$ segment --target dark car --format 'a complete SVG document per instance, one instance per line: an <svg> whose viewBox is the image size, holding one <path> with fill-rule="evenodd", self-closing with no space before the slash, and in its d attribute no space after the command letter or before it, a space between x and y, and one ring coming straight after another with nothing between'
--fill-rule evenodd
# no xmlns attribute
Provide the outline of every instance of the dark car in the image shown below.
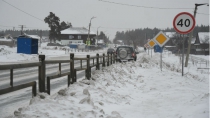
<svg viewBox="0 0 210 118"><path fill-rule="evenodd" d="M107 51L107 54L115 54L115 49L111 48L110 47Z"/></svg>
<svg viewBox="0 0 210 118"><path fill-rule="evenodd" d="M122 62L123 61L129 61L133 60L136 61L137 57L137 55L135 55L139 52L135 52L134 48L130 46L119 46L118 48L117 46L116 53L116 61Z"/></svg>

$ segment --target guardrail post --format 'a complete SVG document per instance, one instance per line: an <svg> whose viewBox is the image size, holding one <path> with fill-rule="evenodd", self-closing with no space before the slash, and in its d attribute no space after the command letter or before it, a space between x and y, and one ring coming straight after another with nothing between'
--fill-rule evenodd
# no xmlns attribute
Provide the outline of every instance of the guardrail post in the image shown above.
<svg viewBox="0 0 210 118"><path fill-rule="evenodd" d="M72 85L74 83L74 79L73 81L74 75L74 53L70 53L70 61L71 59L70 66L70 72L72 81Z"/></svg>
<svg viewBox="0 0 210 118"><path fill-rule="evenodd" d="M10 69L10 86L13 87L13 69Z"/></svg>
<svg viewBox="0 0 210 118"><path fill-rule="evenodd" d="M113 61L112 57L113 59L113 54L111 54L111 64L111 66L113 62L112 61Z"/></svg>
<svg viewBox="0 0 210 118"><path fill-rule="evenodd" d="M45 92L45 80L46 70L45 59L45 55L39 55L39 61L41 62L41 66L39 66L39 92Z"/></svg>
<svg viewBox="0 0 210 118"><path fill-rule="evenodd" d="M109 54L107 54L108 58L107 56L108 60L107 61L107 66L109 66Z"/></svg>
<svg viewBox="0 0 210 118"><path fill-rule="evenodd" d="M103 52L103 61L102 59L103 62L102 67L105 67L105 54Z"/></svg>
<svg viewBox="0 0 210 118"><path fill-rule="evenodd" d="M99 59L99 54L98 53L96 54L97 58L96 61L97 59L97 63L96 70L100 70Z"/></svg>
<svg viewBox="0 0 210 118"><path fill-rule="evenodd" d="M87 79L90 80L90 55L87 55L87 63L86 76Z"/></svg>

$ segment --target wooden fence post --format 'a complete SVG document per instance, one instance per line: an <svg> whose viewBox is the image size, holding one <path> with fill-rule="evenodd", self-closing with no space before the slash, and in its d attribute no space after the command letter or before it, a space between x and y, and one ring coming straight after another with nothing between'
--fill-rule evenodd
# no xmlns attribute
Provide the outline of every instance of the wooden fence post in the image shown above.
<svg viewBox="0 0 210 118"><path fill-rule="evenodd" d="M61 63L59 63L59 75L61 75Z"/></svg>
<svg viewBox="0 0 210 118"><path fill-rule="evenodd" d="M105 54L103 52L103 61L102 59L103 62L102 67L105 67Z"/></svg>
<svg viewBox="0 0 210 118"><path fill-rule="evenodd" d="M113 62L112 61L113 61L112 57L113 59L113 54L111 53L111 66Z"/></svg>
<svg viewBox="0 0 210 118"><path fill-rule="evenodd" d="M69 74L67 77L68 84L68 88L70 85L70 78L71 78Z"/></svg>
<svg viewBox="0 0 210 118"><path fill-rule="evenodd" d="M108 55L107 59L108 58L107 62L107 66L109 66L109 54L106 55Z"/></svg>
<svg viewBox="0 0 210 118"><path fill-rule="evenodd" d="M114 64L116 60L115 55L116 54L113 54L114 58L113 62Z"/></svg>
<svg viewBox="0 0 210 118"><path fill-rule="evenodd" d="M10 86L13 87L13 69L10 69Z"/></svg>
<svg viewBox="0 0 210 118"><path fill-rule="evenodd" d="M87 79L90 80L90 55L87 55L87 63L86 76Z"/></svg>
<svg viewBox="0 0 210 118"><path fill-rule="evenodd" d="M77 82L77 76L76 72L77 72L75 68L74 71L74 82Z"/></svg>
<svg viewBox="0 0 210 118"><path fill-rule="evenodd" d="M70 53L70 61L71 59L70 64L70 72L72 83L73 85L74 81L73 78L74 80L74 53Z"/></svg>
<svg viewBox="0 0 210 118"><path fill-rule="evenodd" d="M45 92L45 82L46 70L45 59L45 55L39 55L39 61L41 62L41 66L39 66L39 92Z"/></svg>
<svg viewBox="0 0 210 118"><path fill-rule="evenodd" d="M97 63L96 70L100 70L99 59L99 54L98 53L96 54L97 58Z"/></svg>

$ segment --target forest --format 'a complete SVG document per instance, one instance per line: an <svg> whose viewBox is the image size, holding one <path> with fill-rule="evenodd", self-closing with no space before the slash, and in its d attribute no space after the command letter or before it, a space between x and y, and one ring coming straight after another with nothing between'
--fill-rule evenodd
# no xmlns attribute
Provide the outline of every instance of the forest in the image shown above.
<svg viewBox="0 0 210 118"><path fill-rule="evenodd" d="M121 40L127 45L136 44L134 45L143 46L147 41L147 39L152 39L161 29L156 28L150 29L152 28L138 28L140 29L128 30L129 31L116 32L115 38L113 39L113 43L117 43L118 41L116 40ZM45 30L34 29L30 30L23 30L24 33L31 35L40 35L49 37L49 30ZM19 37L17 36L21 35L21 31L19 30L13 30L7 29L9 30L2 31L0 32L0 36L4 36L5 35L10 34L14 37ZM209 26L206 26L202 25L200 26L196 26L193 31L193 36L196 36L198 32L209 32ZM105 43L109 43L111 42L108 36L107 37L103 31L101 31L98 37L105 40ZM167 29L161 31L165 32L174 32L176 31L172 28L165 28Z"/></svg>
<svg viewBox="0 0 210 118"><path fill-rule="evenodd" d="M163 30L156 28L153 29L149 28L139 28L139 29L124 31L120 32L116 32L116 35L113 41L113 43L117 43L118 41L116 40L122 40L126 45L130 45L134 44L134 46L142 46L147 43L147 39L151 39L158 33L160 32L158 31L169 32L175 32L174 28L167 28L164 30ZM193 29L193 34L194 38L196 36L198 32L209 32L209 26L206 26L202 25L200 26L195 26L194 31Z"/></svg>

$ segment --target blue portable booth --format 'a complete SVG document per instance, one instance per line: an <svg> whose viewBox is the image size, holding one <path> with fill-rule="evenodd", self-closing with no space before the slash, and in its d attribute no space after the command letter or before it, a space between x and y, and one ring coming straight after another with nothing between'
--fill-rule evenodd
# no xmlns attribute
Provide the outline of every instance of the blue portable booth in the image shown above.
<svg viewBox="0 0 210 118"><path fill-rule="evenodd" d="M38 54L38 39L30 38L23 37L19 37L18 39L17 37L17 53L34 54Z"/></svg>

